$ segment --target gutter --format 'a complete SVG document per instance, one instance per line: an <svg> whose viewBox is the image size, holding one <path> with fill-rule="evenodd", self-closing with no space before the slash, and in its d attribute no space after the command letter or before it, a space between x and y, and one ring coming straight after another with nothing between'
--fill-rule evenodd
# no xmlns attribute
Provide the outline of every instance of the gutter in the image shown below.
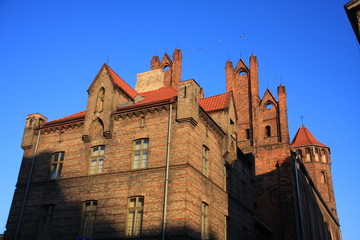
<svg viewBox="0 0 360 240"><path fill-rule="evenodd" d="M171 138L171 129L172 113L173 107L171 103L170 106L168 121L168 128L167 143L166 162L165 182L164 193L164 197L163 214L162 233L162 240L165 240L166 238L166 228L167 208L168 190L169 170L170 148Z"/></svg>

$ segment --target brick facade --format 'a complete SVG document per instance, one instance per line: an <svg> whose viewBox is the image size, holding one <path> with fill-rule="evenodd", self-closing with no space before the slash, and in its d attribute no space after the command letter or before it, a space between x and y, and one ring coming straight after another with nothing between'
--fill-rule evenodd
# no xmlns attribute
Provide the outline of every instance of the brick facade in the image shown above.
<svg viewBox="0 0 360 240"><path fill-rule="evenodd" d="M286 97L285 86L278 87L279 101L267 90L262 100L258 93L257 60L255 56L250 57L250 68L241 59L234 70L231 62L226 62L226 79L227 93L204 99L202 90L195 80L181 81L182 55L180 50L175 50L172 60L166 53L161 61L157 56L152 58L150 72L139 74L136 92L105 63L88 89L89 97L86 111L49 122L40 114L28 115L22 144L24 154L4 239L75 239L86 235L82 229L87 228L90 239L122 239L128 237L136 239L309 239L303 236L322 236L326 239L340 239L338 219L329 209L336 205L329 206L321 188L313 182L310 168L293 156L288 134ZM95 207L93 218L85 220L84 205L90 201ZM315 231L303 222L305 216L322 226ZM131 213L133 198L137 201L135 214ZM310 214L303 209L310 206L317 210Z"/></svg>

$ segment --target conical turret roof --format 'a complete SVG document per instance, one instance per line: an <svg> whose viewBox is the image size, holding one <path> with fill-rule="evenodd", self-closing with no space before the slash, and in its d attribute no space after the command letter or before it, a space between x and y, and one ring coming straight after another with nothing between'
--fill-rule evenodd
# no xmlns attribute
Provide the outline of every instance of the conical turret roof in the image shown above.
<svg viewBox="0 0 360 240"><path fill-rule="evenodd" d="M303 125L298 129L298 130L294 138L291 143L291 146L294 147L306 146L310 145L314 145L326 147L329 147L319 142L307 128Z"/></svg>

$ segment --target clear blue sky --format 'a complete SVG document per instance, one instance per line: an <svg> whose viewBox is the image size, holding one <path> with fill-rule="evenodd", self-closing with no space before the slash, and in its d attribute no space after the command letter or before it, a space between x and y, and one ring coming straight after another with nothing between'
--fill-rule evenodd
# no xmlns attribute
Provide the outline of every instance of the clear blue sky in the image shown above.
<svg viewBox="0 0 360 240"><path fill-rule="evenodd" d="M162 56L165 51L171 54L176 47L183 50L183 80L194 78L204 88L206 97L225 92L225 62L230 59L235 65L241 56L247 63L251 53L258 56L261 96L267 87L276 94L276 86L283 83L287 88L290 134L292 138L301 123L299 116L303 115L305 124L319 141L331 147L333 164L332 173L343 239L359 239L360 233L359 221L360 209L358 202L360 198L359 181L360 158L358 152L360 131L358 103L360 83L360 49L343 8L347 0L305 0L299 1L271 0L180 0L167 1L123 0L80 1L76 0L49 1L0 0L0 68L2 112L0 125L2 137L0 143L3 152L0 180L0 233L4 231L23 152L20 147L26 115L38 112L52 120L85 110L87 100L87 89L102 65L109 57L109 65L134 88L137 73L148 71L150 59L154 55Z"/></svg>

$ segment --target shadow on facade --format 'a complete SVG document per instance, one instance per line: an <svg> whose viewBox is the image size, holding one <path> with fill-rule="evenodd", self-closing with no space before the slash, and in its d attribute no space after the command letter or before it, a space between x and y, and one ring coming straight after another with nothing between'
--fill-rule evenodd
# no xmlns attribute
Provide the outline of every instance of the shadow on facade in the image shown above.
<svg viewBox="0 0 360 240"><path fill-rule="evenodd" d="M315 188L309 181L305 174L305 169L294 168L294 161L290 156L282 163L276 165L276 170L256 176L256 203L257 207L256 211L258 215L263 216L262 219L271 229L274 229L274 239L339 239L334 237L329 223L334 221L326 211L326 207L317 193ZM281 228L276 228L276 226L281 226Z"/></svg>
<svg viewBox="0 0 360 240"><path fill-rule="evenodd" d="M21 223L17 236L17 240L32 240L39 239L66 240L75 239L82 237L80 232L82 219L83 206L84 202L99 199L101 195L102 202L98 204L95 216L93 219L93 233L90 239L99 240L132 239L162 239L162 228L156 228L148 229L144 224L141 237L133 236L129 237L125 237L125 226L127 210L127 206L119 205L115 208L111 209L107 208L106 192L111 190L116 191L116 189L109 189L104 190L104 175L90 176L82 176L71 178L65 178L57 180L49 180L50 159L53 153L47 152L42 152L36 156L33 173L29 187ZM21 167L18 182L16 188L4 238L6 240L11 240L15 239L17 225L23 203L27 180L31 167L32 157L24 157ZM168 226L166 233L166 239L201 239L201 231L181 225L176 227ZM209 229L208 239L217 240L211 229ZM123 197L127 199L128 195ZM101 185L100 189L97 185ZM147 209L151 209L150 205Z"/></svg>

